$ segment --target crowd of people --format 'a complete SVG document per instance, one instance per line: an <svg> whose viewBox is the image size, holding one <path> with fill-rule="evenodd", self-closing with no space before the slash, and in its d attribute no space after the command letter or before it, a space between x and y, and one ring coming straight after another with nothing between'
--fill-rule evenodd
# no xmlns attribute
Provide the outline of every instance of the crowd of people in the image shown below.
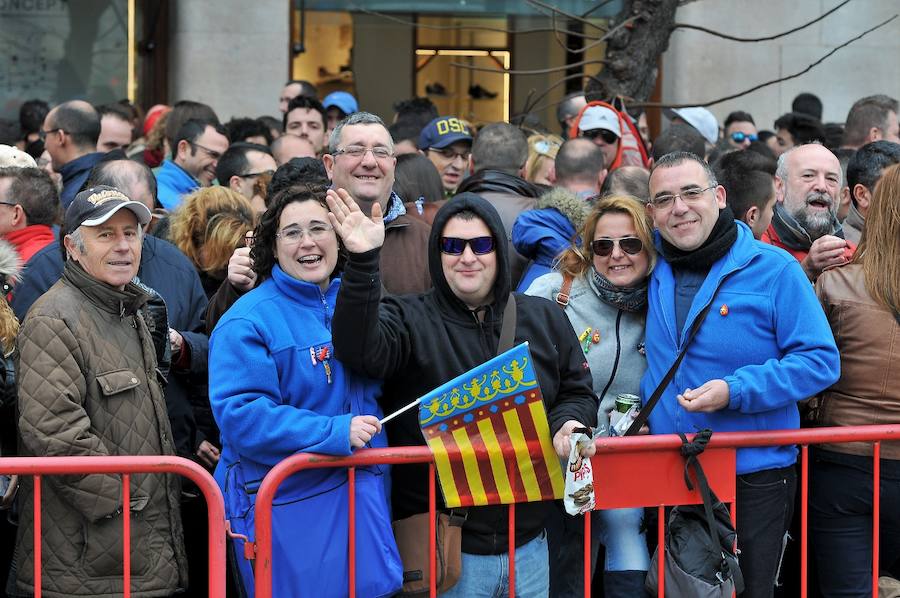
<svg viewBox="0 0 900 598"><path fill-rule="evenodd" d="M256 495L263 477L281 460L300 451L346 456L361 448L425 445L414 409L382 424L383 417L499 354L502 330L528 345L557 454L566 459L574 432L587 426L607 437L619 395L661 396L642 434L792 430L802 427L900 423L900 135L897 100L878 94L854 102L844 123L821 123L822 103L813 94L801 94L770 131L760 130L749 111L734 111L721 123L703 107L668 110L665 130L651 140L646 115L570 92L558 105L557 122L547 127L530 118L480 124L439 112L426 97L398 101L390 125L342 91L320 97L311 83L290 80L277 98L282 116L221 120L210 105L188 100L144 110L126 101L99 107L77 99L51 106L38 99L21 104L19 135L0 141L0 345L4 350L1 444L3 456L180 455L207 467L221 487L230 524L228 596L253 596L255 575L243 543L255 537ZM131 589L140 596L207 595L206 506L197 489L171 475L133 475L126 515L119 475L51 476L42 490L42 551L33 544L35 486L31 478L0 477L0 563L10 597L33 595L35 560L40 554L44 593L55 596L111 596L123 593L121 520L131 517ZM584 596L584 542L590 543L591 567L606 598L642 596L653 542L641 508L592 511L592 536L556 502L518 504L514 527L517 596ZM870 596L872 584L873 448L870 443L816 445L810 452L809 522L813 588L824 597ZM316 468L292 476L278 489L273 511L273 588L277 597L348 595L348 471ZM737 449L736 482L739 559L748 598L783 596L798 489L798 450L794 445ZM429 511L427 465L359 466L355 471L356 595L392 596L411 580L391 524ZM503 596L509 591L507 507L493 504L460 512L462 572L442 596ZM886 441L881 448L880 571L886 584L900 576L900 448ZM602 458L593 470L602 492Z"/></svg>

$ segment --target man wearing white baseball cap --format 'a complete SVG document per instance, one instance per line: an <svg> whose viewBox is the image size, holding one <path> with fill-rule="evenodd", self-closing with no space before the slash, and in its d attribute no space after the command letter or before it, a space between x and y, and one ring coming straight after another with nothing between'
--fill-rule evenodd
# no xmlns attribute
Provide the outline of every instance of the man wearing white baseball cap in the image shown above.
<svg viewBox="0 0 900 598"><path fill-rule="evenodd" d="M579 136L589 139L602 149L604 156L604 168L609 169L615 160L618 152L619 141L622 136L618 113L604 106L590 106L584 111L578 124Z"/></svg>
<svg viewBox="0 0 900 598"><path fill-rule="evenodd" d="M672 123L683 123L691 126L697 130L710 145L715 145L719 136L719 127L717 119L710 111L705 108L699 107L688 107L666 110L666 114L670 119Z"/></svg>

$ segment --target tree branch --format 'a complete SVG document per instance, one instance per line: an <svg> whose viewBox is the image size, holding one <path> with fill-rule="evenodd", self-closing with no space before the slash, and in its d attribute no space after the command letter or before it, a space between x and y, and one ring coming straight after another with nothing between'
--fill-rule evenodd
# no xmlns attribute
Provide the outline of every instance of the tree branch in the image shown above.
<svg viewBox="0 0 900 598"><path fill-rule="evenodd" d="M601 32L606 31L606 27L597 24L588 19L564 11L556 7L539 0L526 0L527 3L565 17L568 19L585 24Z"/></svg>
<svg viewBox="0 0 900 598"><path fill-rule="evenodd" d="M850 2L852 0L845 0L818 17L792 29L776 34L770 36L751 38L746 38L725 34L715 30L700 26L689 24L675 22L672 26L672 31L679 28L700 31L727 40L745 43L748 42L761 42L774 40L802 30L824 19Z"/></svg>
<svg viewBox="0 0 900 598"><path fill-rule="evenodd" d="M521 113L528 113L534 111L533 106L549 94L555 88L569 80L577 78L596 80L596 76L577 73L576 74L568 75L560 79L547 88L532 100L530 106L527 100ZM534 91L533 89L529 91L528 97L531 98Z"/></svg>
<svg viewBox="0 0 900 598"><path fill-rule="evenodd" d="M896 14L893 16L837 46L799 72L783 77L765 82L738 93L727 96L703 103L673 104L649 102L631 104L636 107L669 108L704 107L709 107L730 100L738 98L763 88L792 79L796 78L808 72L834 54L843 48L860 39L870 33L884 26L894 20L900 15Z"/></svg>
<svg viewBox="0 0 900 598"><path fill-rule="evenodd" d="M606 60L584 60L579 62L541 69L521 70L516 70L496 69L488 67L481 67L454 62L449 65L453 67L476 71L513 75L535 75L552 73L567 70L571 68L592 64L606 64Z"/></svg>
<svg viewBox="0 0 900 598"><path fill-rule="evenodd" d="M592 13L609 4L616 0L602 0L586 11L586 12L582 13L581 18L584 19L588 18Z"/></svg>
<svg viewBox="0 0 900 598"><path fill-rule="evenodd" d="M471 25L435 25L419 23L415 21L408 20L384 13L368 9L358 6L353 6L353 11L379 17L389 21L415 28L446 31L456 31L460 30L471 31L484 31L509 34L514 35L519 34L560 32L585 39L593 40L597 39L595 35L588 34L566 30L559 30L553 27L518 30L506 28Z"/></svg>

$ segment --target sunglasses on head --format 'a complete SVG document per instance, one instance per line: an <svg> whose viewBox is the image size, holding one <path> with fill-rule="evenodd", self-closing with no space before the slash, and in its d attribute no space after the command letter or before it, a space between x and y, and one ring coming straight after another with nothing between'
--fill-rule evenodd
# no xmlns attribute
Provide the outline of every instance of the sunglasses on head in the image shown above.
<svg viewBox="0 0 900 598"><path fill-rule="evenodd" d="M606 129L593 129L582 132L582 136L593 141L594 140L599 137L607 144L612 144L618 140L618 136L613 132Z"/></svg>
<svg viewBox="0 0 900 598"><path fill-rule="evenodd" d="M738 143L742 143L745 139L753 142L757 141L758 137L756 134L746 134L742 132L735 132L731 134L731 138L734 142Z"/></svg>
<svg viewBox="0 0 900 598"><path fill-rule="evenodd" d="M490 236L482 236L469 239L465 239L454 237L441 237L440 242L441 252L450 255L461 255L464 251L467 245L472 249L473 253L480 255L491 253L494 249L494 239Z"/></svg>
<svg viewBox="0 0 900 598"><path fill-rule="evenodd" d="M597 239L592 242L592 249L595 255L603 257L609 256L612 252L616 243L626 254L633 255L640 253L643 248L643 242L638 237L624 237L616 239Z"/></svg>

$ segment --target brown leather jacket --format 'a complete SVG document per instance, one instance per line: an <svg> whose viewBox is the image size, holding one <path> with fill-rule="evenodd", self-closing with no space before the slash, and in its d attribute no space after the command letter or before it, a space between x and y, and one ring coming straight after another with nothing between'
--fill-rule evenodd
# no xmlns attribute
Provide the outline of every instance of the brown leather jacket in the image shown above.
<svg viewBox="0 0 900 598"><path fill-rule="evenodd" d="M841 357L841 378L820 396L816 423L827 426L844 426L900 423L900 326L891 311L873 301L866 290L861 265L851 264L826 270L817 280L816 291L831 325ZM872 455L872 446L868 443L849 443L837 445L823 445L830 450L858 455ZM900 442L882 443L882 458L900 459Z"/></svg>

